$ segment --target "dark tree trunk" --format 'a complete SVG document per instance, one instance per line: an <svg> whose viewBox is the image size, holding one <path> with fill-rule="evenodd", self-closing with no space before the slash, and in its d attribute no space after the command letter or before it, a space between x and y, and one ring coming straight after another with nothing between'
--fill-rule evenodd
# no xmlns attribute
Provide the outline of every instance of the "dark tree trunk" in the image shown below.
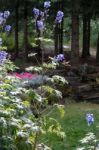
<svg viewBox="0 0 99 150"><path fill-rule="evenodd" d="M72 0L72 28L71 43L71 64L77 64L79 61L79 0Z"/></svg>
<svg viewBox="0 0 99 150"><path fill-rule="evenodd" d="M59 53L63 53L63 34L64 22L64 18L61 23L60 32L60 44ZM61 9L64 13L64 0L62 0L60 6L61 4Z"/></svg>
<svg viewBox="0 0 99 150"><path fill-rule="evenodd" d="M24 45L25 55L25 59L28 59L28 4L27 0L25 0L24 5Z"/></svg>
<svg viewBox="0 0 99 150"><path fill-rule="evenodd" d="M15 10L15 57L18 57L19 52L19 48L18 37L19 39L18 34L18 27L19 15L19 11L18 13L19 7L19 0L17 0Z"/></svg>
<svg viewBox="0 0 99 150"><path fill-rule="evenodd" d="M88 58L86 57L90 56L90 15L84 15L83 20L83 46L82 57L84 58Z"/></svg>
<svg viewBox="0 0 99 150"><path fill-rule="evenodd" d="M87 39L86 41L87 37L87 33L86 35L87 31L86 32L87 28L87 19L85 14L83 17L83 46L82 57L86 58L87 56L87 51L86 48L87 50L86 44L87 46L86 42L87 44Z"/></svg>
<svg viewBox="0 0 99 150"><path fill-rule="evenodd" d="M79 61L79 14L75 12L73 13L72 14L72 32L71 39L72 37L71 42L71 63L73 64L77 64Z"/></svg>
<svg viewBox="0 0 99 150"><path fill-rule="evenodd" d="M58 26L56 24L54 31L54 42L55 46L54 44L55 48L55 55L59 54L58 53L58 32L57 34L58 30Z"/></svg>
<svg viewBox="0 0 99 150"><path fill-rule="evenodd" d="M98 37L97 42L97 46L96 59L96 63L99 64L99 33L98 31Z"/></svg>
<svg viewBox="0 0 99 150"><path fill-rule="evenodd" d="M87 52L87 56L90 56L90 29L91 31L90 24L91 23L90 14L88 17L88 43Z"/></svg>

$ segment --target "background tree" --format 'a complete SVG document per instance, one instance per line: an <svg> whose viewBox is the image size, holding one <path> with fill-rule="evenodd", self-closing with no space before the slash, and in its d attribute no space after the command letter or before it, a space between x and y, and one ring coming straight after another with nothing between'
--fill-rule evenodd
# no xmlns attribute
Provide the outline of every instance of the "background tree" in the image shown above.
<svg viewBox="0 0 99 150"><path fill-rule="evenodd" d="M18 57L19 51L19 43L18 40L19 42L18 31L19 25L18 27L19 17L19 0L16 0L15 9L15 57Z"/></svg>
<svg viewBox="0 0 99 150"><path fill-rule="evenodd" d="M74 64L78 63L79 61L79 0L72 0L72 27L71 42L71 63Z"/></svg>
<svg viewBox="0 0 99 150"><path fill-rule="evenodd" d="M24 0L24 43L25 57L26 61L28 58L28 1L26 0Z"/></svg>

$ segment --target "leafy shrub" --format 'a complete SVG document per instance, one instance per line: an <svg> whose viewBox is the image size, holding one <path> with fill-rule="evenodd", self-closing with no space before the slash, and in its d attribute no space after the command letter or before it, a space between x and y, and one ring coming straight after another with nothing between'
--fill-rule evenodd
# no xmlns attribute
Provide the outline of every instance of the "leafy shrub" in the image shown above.
<svg viewBox="0 0 99 150"><path fill-rule="evenodd" d="M22 149L31 150L33 147L33 139L35 142L35 138L34 138L36 133L40 132L40 128L36 121L35 120L32 111L31 112L29 101L28 102L25 98L23 102L20 94L24 93L23 92L28 94L29 90L28 92L26 89L18 87L19 83L19 80L15 78L10 76L6 76L6 70L5 72L5 76L0 73L1 77L2 84L0 84L0 138L0 148L5 150L12 149L18 150ZM3 72L4 68L5 70L4 66L0 68Z"/></svg>
<svg viewBox="0 0 99 150"><path fill-rule="evenodd" d="M51 77L53 78L49 78L48 81L49 85L53 85L53 89L54 88L62 92L62 96L64 97L71 94L72 90L72 89L67 80L63 77L58 75L54 75L54 76Z"/></svg>
<svg viewBox="0 0 99 150"><path fill-rule="evenodd" d="M45 97L43 98L46 98L49 104L53 104L57 102L60 102L58 101L62 99L62 93L60 91L56 90L53 88L47 85L44 86L44 85L38 88L40 89L38 89L41 93L42 91L42 95Z"/></svg>

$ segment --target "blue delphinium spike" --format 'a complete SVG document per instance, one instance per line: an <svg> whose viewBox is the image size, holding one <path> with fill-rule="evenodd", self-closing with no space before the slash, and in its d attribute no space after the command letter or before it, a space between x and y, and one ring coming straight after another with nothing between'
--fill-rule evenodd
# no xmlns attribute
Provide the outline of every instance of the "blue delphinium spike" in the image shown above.
<svg viewBox="0 0 99 150"><path fill-rule="evenodd" d="M86 119L88 126L92 125L94 122L94 118L93 114L88 113L87 115L86 113Z"/></svg>

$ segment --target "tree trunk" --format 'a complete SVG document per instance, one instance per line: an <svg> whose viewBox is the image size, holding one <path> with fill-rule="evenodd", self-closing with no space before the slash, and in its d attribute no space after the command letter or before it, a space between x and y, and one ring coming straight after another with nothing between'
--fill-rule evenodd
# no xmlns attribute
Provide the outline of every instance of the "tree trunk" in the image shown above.
<svg viewBox="0 0 99 150"><path fill-rule="evenodd" d="M86 42L87 44L87 39L86 41L87 37L87 33L86 35L87 31L86 32L87 28L87 19L85 14L83 17L83 46L82 57L85 58L87 57L87 51L86 48L87 50L86 44L87 46Z"/></svg>
<svg viewBox="0 0 99 150"><path fill-rule="evenodd" d="M97 42L97 46L96 59L96 63L99 64L99 33L98 31L98 37Z"/></svg>
<svg viewBox="0 0 99 150"><path fill-rule="evenodd" d="M63 19L60 26L60 43L59 41L60 44L59 49L59 53L63 53L63 33L64 23L64 19ZM62 0L60 6L62 8L59 8L63 11L61 12L64 12L64 0Z"/></svg>
<svg viewBox="0 0 99 150"><path fill-rule="evenodd" d="M58 25L56 23L54 30L54 42L55 46L54 44L55 48L55 55L59 54L58 53L58 44L59 44L58 40L59 42L58 37Z"/></svg>
<svg viewBox="0 0 99 150"><path fill-rule="evenodd" d="M87 56L90 56L90 29L91 31L90 24L91 23L90 14L88 17L88 33L87 31L88 35L88 43L87 52Z"/></svg>
<svg viewBox="0 0 99 150"><path fill-rule="evenodd" d="M24 45L25 55L25 59L28 59L28 6L27 8L28 4L27 0L25 0L24 5Z"/></svg>
<svg viewBox="0 0 99 150"><path fill-rule="evenodd" d="M19 48L18 37L19 39L18 34L18 26L19 16L18 12L19 8L19 1L17 0L15 10L15 57L18 57L19 52Z"/></svg>
<svg viewBox="0 0 99 150"><path fill-rule="evenodd" d="M72 15L72 28L71 43L71 63L73 64L77 64L79 61L79 14L75 12L73 12Z"/></svg>
<svg viewBox="0 0 99 150"><path fill-rule="evenodd" d="M82 57L84 58L88 58L86 57L90 56L90 15L86 15L88 16L84 15L83 20L83 46Z"/></svg>

